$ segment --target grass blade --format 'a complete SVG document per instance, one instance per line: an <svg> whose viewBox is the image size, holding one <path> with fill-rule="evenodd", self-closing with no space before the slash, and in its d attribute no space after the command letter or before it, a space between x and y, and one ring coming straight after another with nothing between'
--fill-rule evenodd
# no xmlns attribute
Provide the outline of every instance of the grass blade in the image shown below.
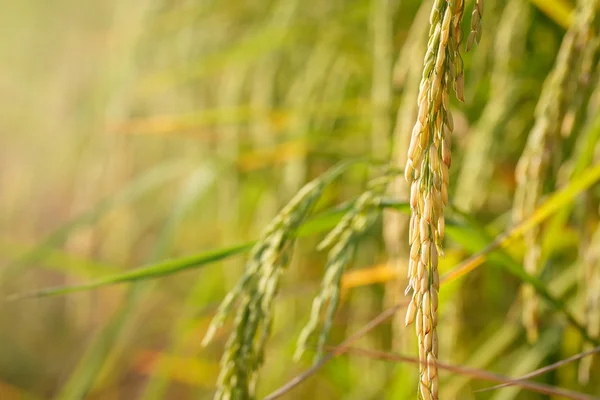
<svg viewBox="0 0 600 400"><path fill-rule="evenodd" d="M242 253L252 248L253 242L249 242L227 248L165 261L138 268L124 273L114 275L84 284L67 286L52 287L35 291L28 293L12 295L7 298L10 300L14 300L31 297L39 297L59 295L94 289L99 287L121 283L132 282L157 278L192 268L198 268Z"/></svg>

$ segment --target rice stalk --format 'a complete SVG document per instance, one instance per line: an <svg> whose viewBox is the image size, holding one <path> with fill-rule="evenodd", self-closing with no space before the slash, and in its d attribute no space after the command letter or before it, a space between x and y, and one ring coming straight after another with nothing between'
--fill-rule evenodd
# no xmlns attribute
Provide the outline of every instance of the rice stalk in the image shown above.
<svg viewBox="0 0 600 400"><path fill-rule="evenodd" d="M542 194L545 181L549 174L553 159L560 155L560 130L566 115L569 102L572 98L569 94L579 89L578 66L587 58L585 48L589 45L594 46L598 35L598 18L600 4L598 0L589 1L580 0L577 7L575 21L566 34L561 45L555 65L546 81L536 108L536 120L528 138L526 146L516 168L515 174L517 185L513 207L513 221L519 221L533 212ZM523 321L530 341L538 340L537 326L538 300L532 287L525 284L522 289L523 307ZM539 271L541 254L539 242L539 226L526 233L524 239L527 250L524 260L524 268L529 274L536 275Z"/></svg>
<svg viewBox="0 0 600 400"><path fill-rule="evenodd" d="M439 281L438 264L438 254L443 256L442 243L444 235L444 221L443 208L448 202L449 169L451 162L451 135L454 125L449 109L449 90L454 87L458 100L464 101L464 86L463 65L459 50L461 39L461 25L465 3L461 0L451 1L436 0L430 15L430 26L428 46L424 61L424 68L418 96L418 117L412 133L404 176L411 185L410 197L411 217L409 232L410 256L408 271L409 283L406 291L414 291L407 311L406 326L416 320L415 326L419 344L420 373L419 394L424 400L437 399L439 386L437 366L438 348L437 330Z"/></svg>
<svg viewBox="0 0 600 400"><path fill-rule="evenodd" d="M322 358L325 344L332 325L334 316L340 302L341 284L342 277L356 250L358 243L365 232L370 228L380 212L379 203L392 176L387 175L371 181L368 188L356 201L353 206L317 247L318 250L330 249L328 254L324 277L321 286L320 291L313 301L311 313L309 321L301 333L298 342L295 356L298 360L310 345L309 341L317 331L326 304L323 325L317 343L315 362L319 362Z"/></svg>
<svg viewBox="0 0 600 400"><path fill-rule="evenodd" d="M239 302L233 329L225 348L224 354L221 360L221 371L218 379L215 400L234 399L255 399L258 371L264 360L264 348L269 336L273 315L273 308L283 270L289 265L296 231L308 216L328 183L344 171L349 164L342 163L304 186L264 231L252 249L243 274L235 287L227 295L221 304L203 340L203 345L208 344L234 307L235 303Z"/></svg>

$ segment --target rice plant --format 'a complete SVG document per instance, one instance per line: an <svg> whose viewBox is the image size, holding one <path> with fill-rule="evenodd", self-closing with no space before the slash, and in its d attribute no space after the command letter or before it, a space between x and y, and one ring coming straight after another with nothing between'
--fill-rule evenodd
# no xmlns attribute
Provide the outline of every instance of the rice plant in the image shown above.
<svg viewBox="0 0 600 400"><path fill-rule="evenodd" d="M0 53L8 62L0 68L0 88L6 99L0 111L0 291L5 301L0 303L0 399L280 399L597 399L600 392L600 252L600 0L356 0L175 1L153 0L60 0L49 5L15 1L3 7Z"/></svg>

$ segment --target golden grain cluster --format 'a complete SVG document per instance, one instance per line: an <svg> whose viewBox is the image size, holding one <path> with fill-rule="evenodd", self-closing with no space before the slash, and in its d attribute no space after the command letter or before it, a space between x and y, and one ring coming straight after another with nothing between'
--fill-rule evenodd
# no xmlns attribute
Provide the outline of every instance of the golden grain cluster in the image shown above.
<svg viewBox="0 0 600 400"><path fill-rule="evenodd" d="M410 183L410 204L412 212L409 231L410 257L408 272L409 283L407 290L413 292L406 316L406 325L414 321L419 343L420 373L419 392L424 399L437 399L439 387L437 366L438 348L437 326L438 318L438 295L439 287L438 256L443 255L442 244L445 228L443 209L448 202L449 168L451 164L451 136L454 126L449 106L449 92L453 87L459 100L464 101L464 81L462 60L459 49L461 41L461 25L464 7L463 0L451 1L439 0L434 3L430 18L430 33L418 98L418 116L412 132L405 171L405 177Z"/></svg>

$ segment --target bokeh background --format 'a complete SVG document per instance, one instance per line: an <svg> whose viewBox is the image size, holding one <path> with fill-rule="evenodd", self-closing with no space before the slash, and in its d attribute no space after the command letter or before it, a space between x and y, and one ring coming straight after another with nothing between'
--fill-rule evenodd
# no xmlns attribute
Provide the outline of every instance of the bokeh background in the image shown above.
<svg viewBox="0 0 600 400"><path fill-rule="evenodd" d="M400 160L406 148L400 136L412 123L426 40L430 1L342 0L67 0L2 2L0 18L0 295L0 399L211 399L221 358L230 325L226 326L206 349L199 344L221 299L243 273L243 255L157 279L103 287L65 295L4 301L7 296L53 286L85 283L160 261L219 249L253 240L302 185L339 161L353 157ZM486 0L482 42L465 56L465 103L452 102L455 124L450 199L495 235L509 225L514 189L514 169L534 120L534 107L571 18L574 1ZM441 358L449 362L516 376L581 351L581 338L554 313L545 314L539 342L528 344L518 316L518 279L486 264L442 290ZM364 237L345 280L344 295L329 342L336 345L401 297L405 284L403 218L390 212ZM326 255L314 249L322 233L299 241L277 303L275 324L259 386L260 398L310 366L309 355L297 363L292 358L297 337L309 317L311 300L317 292ZM335 359L284 399L411 399L416 397L417 367L350 354ZM576 302L582 239L580 221L593 225L597 220L597 190L591 200L578 200L575 214L544 240L548 254L546 282L580 312ZM445 399L536 399L549 398L514 388L474 394L488 383L456 374L442 373L441 396ZM404 329L400 321L386 322L357 342L358 347L415 355L413 328ZM362 193L370 172L354 168L327 191L318 208L327 209ZM596 364L589 384L579 383L577 362L538 378L542 382L599 395L600 373ZM447 270L471 252L448 242ZM578 134L565 143L565 160L573 155ZM407 196L400 183L389 195L402 201ZM509 248L517 261L524 255L522 243ZM466 2L466 33L472 2ZM599 105L595 95L589 108Z"/></svg>

